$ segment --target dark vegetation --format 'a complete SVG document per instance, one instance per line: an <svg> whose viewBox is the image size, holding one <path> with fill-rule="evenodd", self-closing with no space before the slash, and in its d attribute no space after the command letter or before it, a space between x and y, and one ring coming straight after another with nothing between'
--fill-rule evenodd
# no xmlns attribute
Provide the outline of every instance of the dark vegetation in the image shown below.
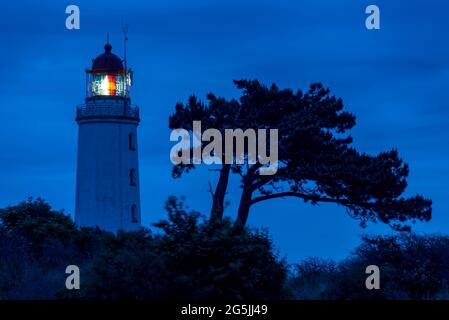
<svg viewBox="0 0 449 320"><path fill-rule="evenodd" d="M345 207L350 216L359 220L362 226L371 221L378 221L388 224L395 230L410 230L410 221L428 221L431 217L431 201L420 195L404 198L403 194L407 186L408 166L401 158L395 149L371 155L356 150L352 145L353 139L349 132L356 124L356 116L344 109L343 100L330 94L330 90L317 83L312 84L307 92L280 89L274 83L270 88L256 81L241 80L233 82L242 93L239 100L227 100L209 93L207 105L192 95L186 104L178 103L175 111L169 118L169 129L183 128L193 132L193 121L201 121L202 131L210 128L219 130L223 136L226 129L278 129L278 144L279 168L275 175L259 175L262 166L259 162L248 164L248 148L242 153L245 164L219 164L219 177L217 185L213 191L210 218L214 220L220 220L224 217L225 199L230 174L237 174L240 178L241 195L237 215L236 224L244 227L247 223L251 207L255 204L278 198L296 198L312 204L324 203L333 203ZM172 176L178 178L194 169L195 164L180 164L173 167ZM190 163L193 163L193 152L189 152L192 157ZM226 149L223 141L222 152Z"/></svg>
<svg viewBox="0 0 449 320"><path fill-rule="evenodd" d="M289 284L296 299L411 299L415 300L438 299L449 299L449 237L440 235L419 235L411 233L401 235L362 237L363 242L353 251L349 257L338 263L317 258L311 258L304 261L294 267L293 275L290 279ZM373 264L379 266L381 273L381 290L366 290L365 285L365 267Z"/></svg>
<svg viewBox="0 0 449 320"><path fill-rule="evenodd" d="M287 264L274 252L272 242L265 232L236 228L227 220L211 223L204 221L198 212L186 212L182 203L171 197L166 204L168 219L154 225L163 232L154 235L147 228L137 232L120 232L116 235L94 228L77 228L71 219L62 212L52 211L49 205L41 200L31 200L0 210L0 299L49 299L53 298L122 299L280 299L287 296L284 286L287 275ZM78 265L81 273L81 290L65 290L66 265Z"/></svg>
<svg viewBox="0 0 449 320"><path fill-rule="evenodd" d="M267 233L246 228L237 228L226 219L219 222L210 222L203 219L199 213L186 210L181 201L171 198L165 203L169 218L154 225L161 231L155 234L146 229L136 232L121 232L116 235L92 228L77 228L69 217L62 212L53 211L49 205L41 200L31 200L0 210L0 299L217 299L440 299L448 299L449 263L449 237L437 235L421 236L410 233L401 235L379 237L364 237L361 245L347 258L340 262L311 258L294 265L289 265L277 254ZM71 264L79 265L81 272L81 290L65 290L65 267ZM372 264L378 265L381 270L381 290L367 290L364 286L366 276L365 267Z"/></svg>

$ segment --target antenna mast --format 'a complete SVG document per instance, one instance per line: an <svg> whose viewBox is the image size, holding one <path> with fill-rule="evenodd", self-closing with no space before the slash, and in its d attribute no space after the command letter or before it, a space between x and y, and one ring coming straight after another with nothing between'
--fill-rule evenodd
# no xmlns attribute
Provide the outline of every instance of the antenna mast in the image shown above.
<svg viewBox="0 0 449 320"><path fill-rule="evenodd" d="M124 34L124 59L125 77L125 85L126 95L127 97L129 93L128 82L128 78L127 59L127 43L128 39L127 35L128 31L128 24L124 25L122 21L122 30Z"/></svg>
<svg viewBox="0 0 449 320"><path fill-rule="evenodd" d="M128 31L128 24L124 25L123 24L122 28L124 35L124 59L125 73L127 73L127 43L128 39L127 35Z"/></svg>

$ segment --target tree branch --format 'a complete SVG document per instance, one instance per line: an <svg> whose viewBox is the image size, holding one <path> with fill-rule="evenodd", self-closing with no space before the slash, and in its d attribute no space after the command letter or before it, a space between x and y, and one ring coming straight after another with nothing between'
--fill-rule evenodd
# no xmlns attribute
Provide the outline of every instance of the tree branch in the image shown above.
<svg viewBox="0 0 449 320"><path fill-rule="evenodd" d="M211 194L213 199L214 195L214 191L213 193L212 187L210 181L208 181L209 187L209 191Z"/></svg>
<svg viewBox="0 0 449 320"><path fill-rule="evenodd" d="M335 203L344 205L351 204L350 200L344 199L336 199L307 194L295 192L281 192L279 193L278 193L267 195L256 197L249 201L249 205L252 205L259 202L266 200L285 197L295 197L310 201L319 202Z"/></svg>

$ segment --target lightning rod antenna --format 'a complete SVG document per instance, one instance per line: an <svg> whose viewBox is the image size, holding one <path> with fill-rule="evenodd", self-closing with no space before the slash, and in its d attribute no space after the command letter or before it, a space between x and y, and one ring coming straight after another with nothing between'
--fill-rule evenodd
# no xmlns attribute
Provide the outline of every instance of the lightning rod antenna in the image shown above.
<svg viewBox="0 0 449 320"><path fill-rule="evenodd" d="M125 71L127 74L127 45L128 37L127 38L128 31L128 24L124 25L123 24L122 28L124 35L124 61Z"/></svg>

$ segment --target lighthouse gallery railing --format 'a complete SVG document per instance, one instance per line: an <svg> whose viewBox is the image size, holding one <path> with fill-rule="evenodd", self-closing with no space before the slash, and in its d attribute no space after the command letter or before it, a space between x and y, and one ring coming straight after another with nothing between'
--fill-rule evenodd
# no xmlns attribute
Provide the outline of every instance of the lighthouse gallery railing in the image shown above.
<svg viewBox="0 0 449 320"><path fill-rule="evenodd" d="M83 104L76 107L76 119L78 120L84 118L105 118L112 117L127 118L135 120L140 120L140 115L139 108L134 105L101 105Z"/></svg>

